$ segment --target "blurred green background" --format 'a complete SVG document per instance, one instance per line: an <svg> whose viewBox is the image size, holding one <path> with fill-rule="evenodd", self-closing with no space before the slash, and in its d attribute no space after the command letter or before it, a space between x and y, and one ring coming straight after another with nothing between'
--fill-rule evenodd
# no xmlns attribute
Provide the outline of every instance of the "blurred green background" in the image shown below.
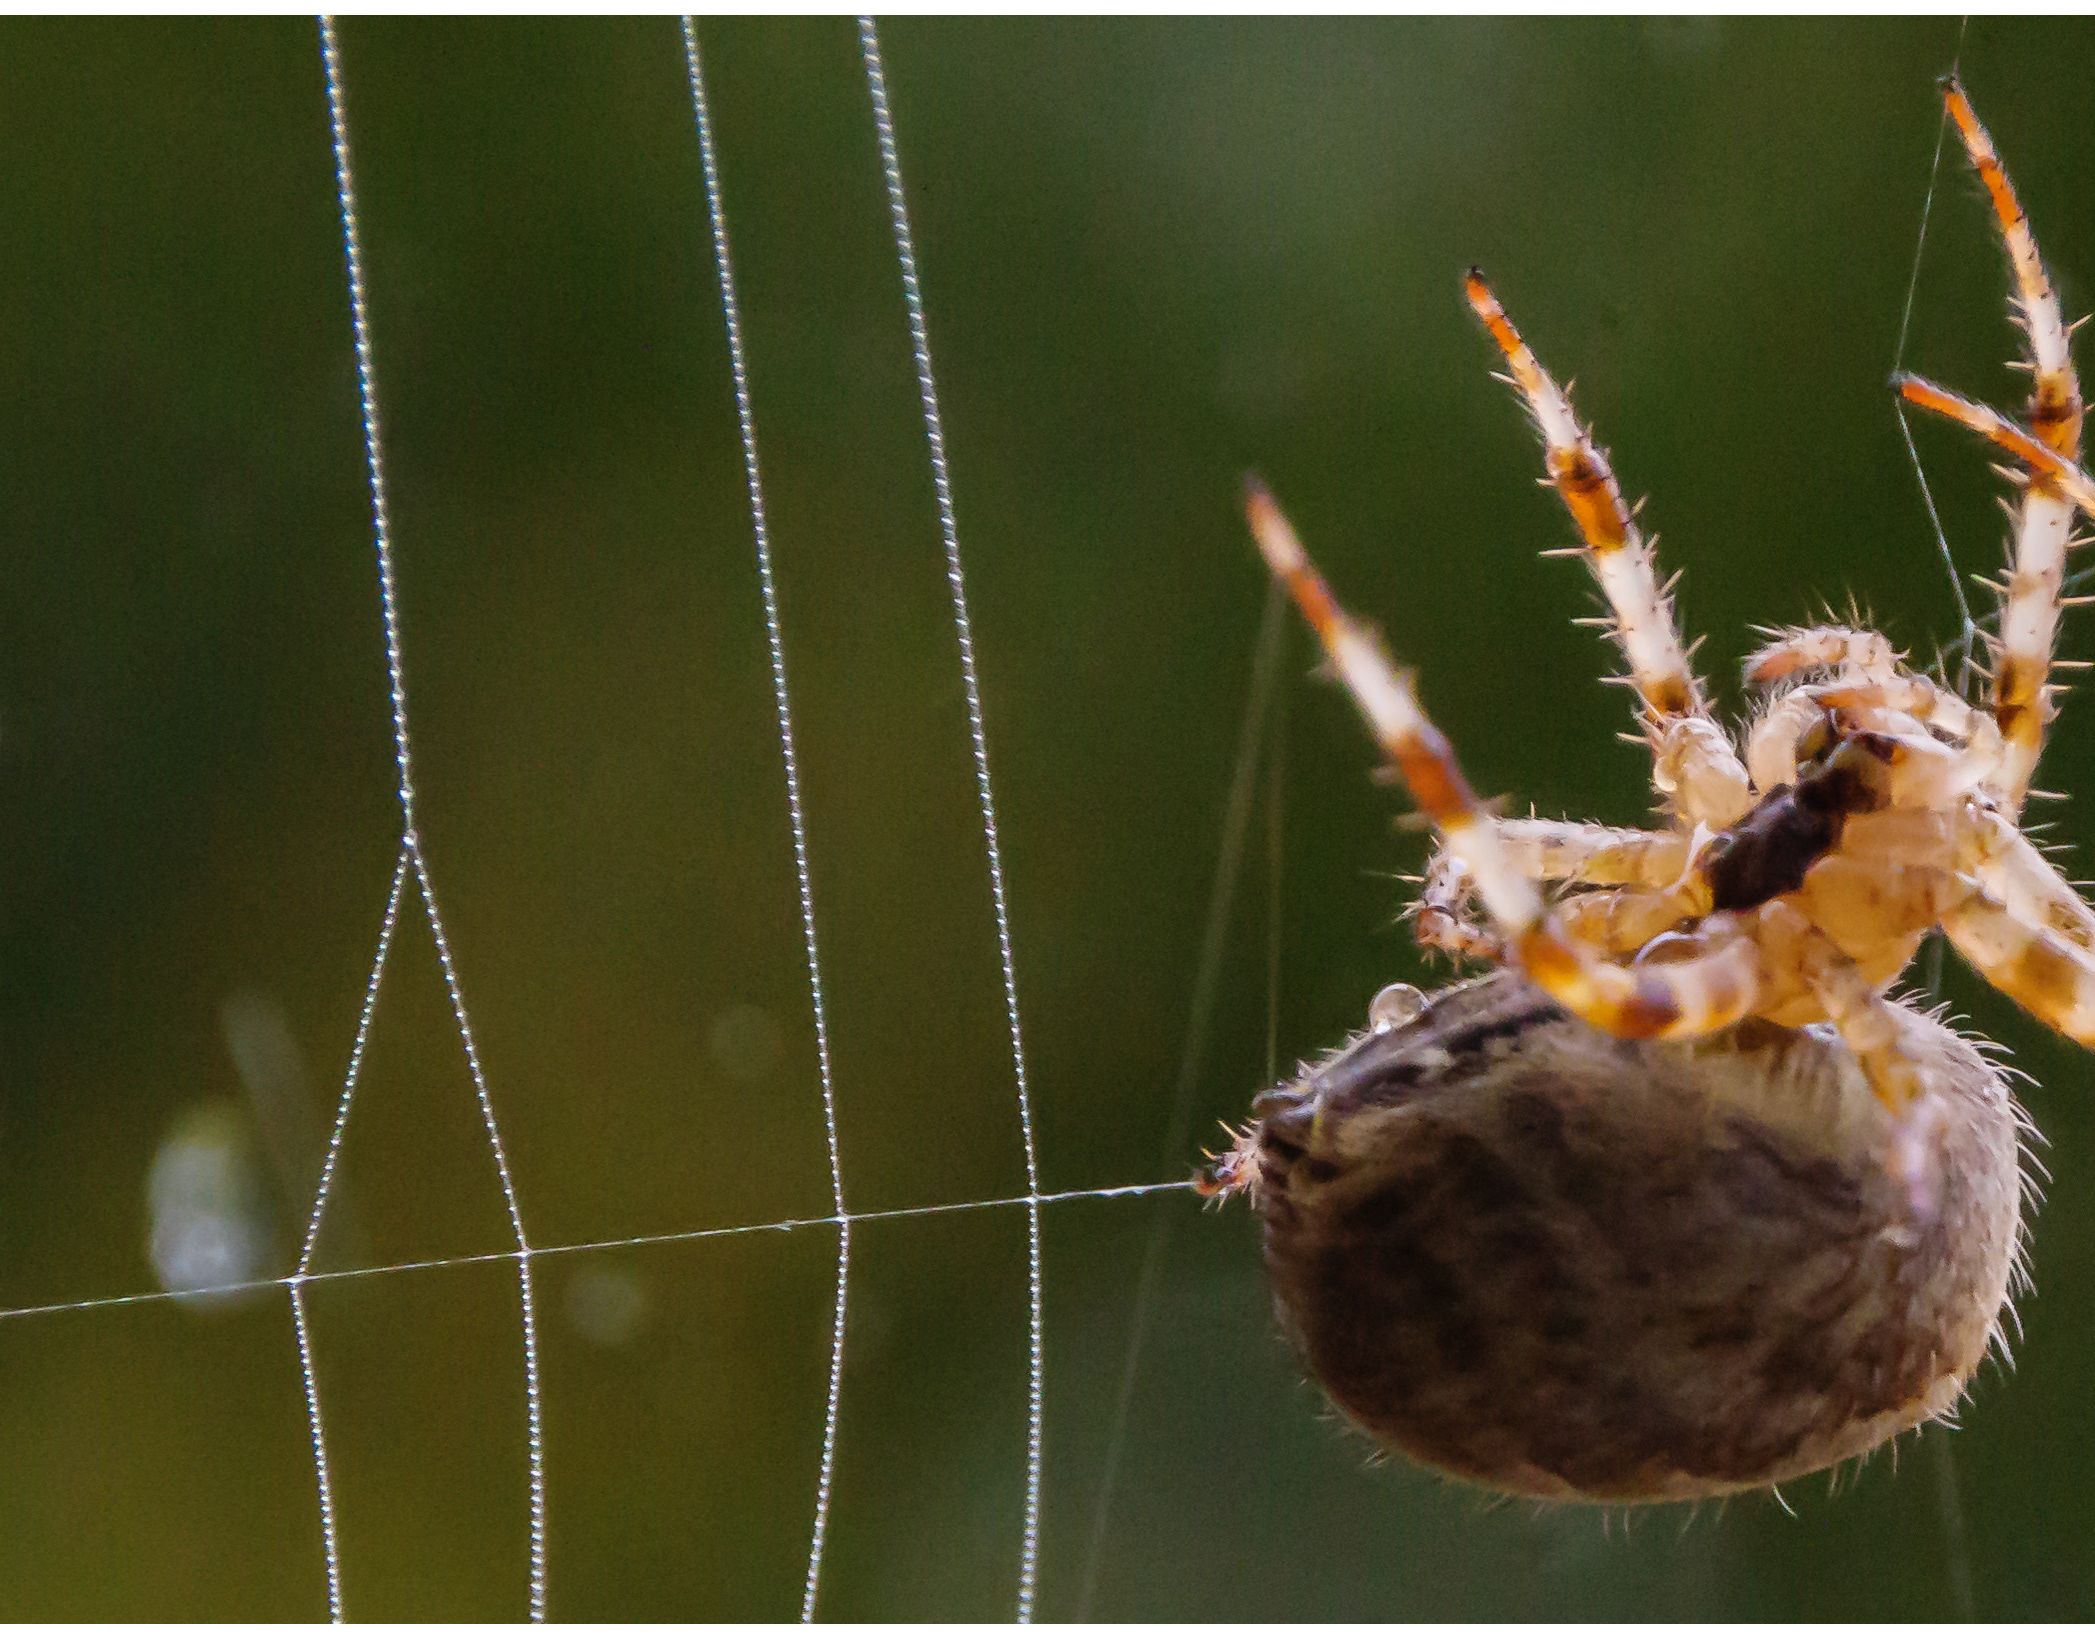
<svg viewBox="0 0 2095 1639"><path fill-rule="evenodd" d="M1244 882L1186 1148L1165 1141L1264 586L1235 510L1239 473L1260 467L1349 601L1380 618L1482 786L1555 813L1637 822L1650 800L1576 563L1536 561L1570 531L1457 290L1479 261L1650 507L1726 708L1747 628L1857 597L1921 658L1957 631L1953 605L1887 395L1957 23L1778 24L894 23L883 36L947 419L1004 835L1044 1189L1175 1178L1267 1074L1267 880ZM0 25L0 1308L148 1293L195 1260L284 1272L350 1050L398 839L382 639L316 30L296 22ZM826 1215L829 1180L764 634L681 39L653 22L344 25L426 842L535 1244L563 1245ZM1251 1216L1172 1196L1049 1206L1041 1615L1147 1618L2080 1618L2095 1616L2095 1133L2090 1066L1949 964L1947 991L2020 1055L2053 1170L2015 1372L1984 1371L1962 1433L1913 1440L1842 1487L1633 1517L1507 1507L1367 1453L1300 1379L1269 1316ZM854 1212L971 1201L1023 1190L1018 1127L961 687L902 305L854 28L821 20L701 25L742 292L803 756L847 1198ZM540 1262L553 1615L786 1618L798 1611L820 1444L836 1239L825 1227L552 1255ZM0 1617L311 1618L326 1613L319 1513L289 1306L280 1288L241 1303L96 1307L0 1319ZM1013 1610L1025 1472L1025 1220L996 1207L860 1226L822 1615L996 1618ZM322 1283L310 1296L353 1618L520 1616L527 1557L521 1349L512 1268L490 1262ZM337 1269L501 1251L508 1229L427 933L408 916L387 975L320 1263ZM1376 987L1422 970L1392 918L1423 843L1396 830L1356 722L1291 652L1277 1039L1285 1062L1357 1027ZM2095 300L2095 141L2074 116L2095 77L2087 24L1974 24L1960 56L2074 314ZM1960 388L2013 404L2005 271L1975 185L1946 155L1904 361ZM1959 563L1990 571L2003 536L1982 451L1916 427ZM1170 1231L1097 1562L1091 1555L1142 1250L1160 1214ZM2095 712L2068 708L2040 783L2095 787Z"/></svg>

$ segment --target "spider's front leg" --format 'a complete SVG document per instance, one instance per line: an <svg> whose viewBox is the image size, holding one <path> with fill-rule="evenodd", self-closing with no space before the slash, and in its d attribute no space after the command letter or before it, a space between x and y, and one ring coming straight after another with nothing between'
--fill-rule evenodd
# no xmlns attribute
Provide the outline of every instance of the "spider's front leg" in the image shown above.
<svg viewBox="0 0 2095 1639"><path fill-rule="evenodd" d="M1703 953L1675 964L1623 966L1568 933L1511 856L1494 819L1473 794L1447 742L1424 714L1410 685L1370 635L1339 608L1268 491L1254 482L1248 489L1246 514L1269 568L1284 580L1384 750L1452 853L1464 861L1508 954L1535 982L1588 1024L1614 1037L1683 1039L1709 1034L1752 1012L1763 990L1762 964L1754 940L1729 916L1705 918Z"/></svg>
<svg viewBox="0 0 2095 1639"><path fill-rule="evenodd" d="M2012 572L2001 590L2001 616L1991 702L2007 750L2000 781L2012 811L2019 811L2043 747L2046 727L2055 710L2048 685L2076 504L2089 508L2095 489L2078 469L2083 407L2059 302L2044 269L2032 230L1990 139L1955 77L1944 81L1945 106L1990 197L2015 278L2020 322L2027 334L2033 383L2026 431L1996 413L1912 376L1900 376L1896 384L1908 401L1971 426L2025 463L2030 479L2016 522Z"/></svg>
<svg viewBox="0 0 2095 1639"><path fill-rule="evenodd" d="M1603 453L1577 421L1568 398L1541 365L1480 273L1472 268L1465 281L1467 298L1505 357L1512 381L1527 401L1544 441L1546 470L1581 532L1587 561L1612 610L1614 633L1629 663L1631 681L1639 695L1657 783L1670 794L1684 824L1720 830L1740 819L1752 802L1747 775L1728 736L1708 712L1674 622L1669 590L1656 576L1653 545L1643 537Z"/></svg>

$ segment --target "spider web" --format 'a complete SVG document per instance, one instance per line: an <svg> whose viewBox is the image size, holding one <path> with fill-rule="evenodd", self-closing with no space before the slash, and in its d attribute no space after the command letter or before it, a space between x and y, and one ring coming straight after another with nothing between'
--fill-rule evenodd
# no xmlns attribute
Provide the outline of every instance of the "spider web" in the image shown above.
<svg viewBox="0 0 2095 1639"><path fill-rule="evenodd" d="M1894 398L1893 409L1959 617L1959 629L1955 642L1957 662L1953 678L1945 662L1939 669L1961 694L1968 694L1972 680L1975 647L1980 635L1919 452L1914 442L1905 402ZM1894 375L1904 369L1913 313L1949 128L1947 109L1939 116L1926 193L1923 200L1892 369ZM1928 959L1927 989L1932 994L1940 994L1941 940L1933 940ZM1953 77L1960 69L1968 17L1961 20L1950 72Z"/></svg>
<svg viewBox="0 0 2095 1639"><path fill-rule="evenodd" d="M160 1292L0 1309L0 1321L130 1307L146 1303L228 1299L281 1288L289 1297L311 1438L330 1614L339 1623L347 1611L326 1415L306 1297L310 1284L513 1263L519 1286L528 1473L528 1609L534 1623L547 1614L547 1488L535 1267L542 1258L822 1228L837 1231L836 1282L827 1393L801 1617L812 1621L821 1587L845 1367L853 1225L1018 1206L1027 1219L1028 1343L1026 1487L1018 1534L1016 1619L1031 1621L1037 1578L1044 1402L1041 1208L1068 1201L1133 1197L1188 1189L1186 1179L1043 1194L1039 1186L1016 966L972 622L925 312L877 29L870 17L859 20L860 45L892 223L938 509L994 909L1027 1189L1022 1196L850 1213L846 1206L816 908L786 653L727 221L696 26L687 16L682 29L742 445L784 769L834 1211L829 1215L555 1245L531 1244L496 1108L418 824L414 758L378 382L342 56L334 19L324 15L320 27L380 590L402 835L341 1095L293 1273L282 1277L173 1287ZM498 1181L515 1251L317 1270L314 1264L404 903L411 897L427 922Z"/></svg>
<svg viewBox="0 0 2095 1639"><path fill-rule="evenodd" d="M1048 1345L1065 1338L1073 1350L1082 1342L1075 1322L1066 1329L1050 1329L1045 1305L1068 1266L1057 1269L1052 1236L1057 1211L1183 1189L1170 1173L1182 1162L1192 1124L1187 1090L1200 1084L1204 1032L1196 1025L1178 1046L1181 1056L1159 1175L1171 1181L1044 1191L1034 1154L1025 1054L1020 1033L1022 982L1007 908L991 783L992 712L986 726L962 571L960 518L969 514L966 492L955 503L939 420L927 317L908 227L903 162L908 157L908 126L897 134L876 33L866 25L859 40L866 84L859 90L882 167L898 266L898 311L906 314L917 395L928 427L929 456L917 447L936 494L935 532L920 544L943 546L960 654L950 685L963 700L987 857L976 869L988 878L1010 1057L1003 1063L1001 1118L1023 1156L1024 1189L931 1197L933 1204L846 1209L845 1187L855 1156L847 1140L851 1081L835 1075L822 980L824 902L820 854L812 853L790 687L793 627L781 617L755 430L764 423L763 355L755 359L756 387L746 360L733 286L727 203L733 184L715 151L697 35L687 24L685 36L695 144L703 149L706 219L717 261L785 779L783 828L789 830L819 1079L791 1116L819 1134L826 1150L830 1211L756 1217L731 1213L732 1222L598 1239L564 1234L527 1238L532 1224L528 1188L520 1201L497 1116L508 1109L500 1067L486 1075L464 1000L501 988L478 977L488 965L485 941L460 938L457 959L449 929L437 912L437 882L449 882L460 861L417 823L404 678L422 676L413 630L402 634L387 507L378 405L386 396L387 329L382 321L375 340L366 314L350 138L354 134L357 82L351 54L346 101L341 56L327 31L327 90L334 124L384 611L384 641L392 685L402 839L379 918L380 937L350 1055L344 1095L293 1274L277 1279L191 1288L189 1296L284 1291L293 1327L312 1442L312 1474L306 1482L317 1495L326 1552L310 1569L316 1580L324 1571L335 1614L357 1614L359 1540L352 1528L338 1534L330 1457L342 1438L329 1411L339 1403L343 1372L330 1370L326 1317L308 1317L320 1293L414 1276L477 1269L501 1276L516 1294L508 1351L521 1358L524 1392L507 1427L520 1436L529 1489L511 1527L525 1556L518 1582L534 1616L562 1600L557 1564L549 1574L547 1531L572 1529L574 1510L562 1502L561 1463L550 1464L541 1425L549 1413L557 1435L561 1397L543 1387L536 1282L561 1261L652 1247L767 1244L772 1236L833 1251L833 1294L825 1309L820 1452L792 1482L807 1504L803 1615L815 1610L831 1548L827 1542L840 1447L847 1465L853 1438L866 1439L864 1424L854 1424L847 1384L860 1352L868 1360L878 1351L863 1335L847 1331L853 1313L854 1229L942 1221L973 1223L999 1217L1024 1220L1023 1300L1012 1319L1022 1356L1021 1438L1009 1443L1024 1486L986 1532L1009 1565L1010 1611L1029 1615L1035 1598L1043 1526L1043 1472L1078 1435L1069 1422L1051 1420L1057 1351ZM470 1254L327 1264L322 1243L341 1226L330 1209L339 1157L355 1155L358 1143L352 1101L380 1011L381 979L399 961L399 942L426 925L449 1012L454 1050L462 1052L514 1247ZM1154 1365L1142 1353L1159 1324L1154 1268L1162 1266L1169 1217L1146 1218L1132 1241L1140 1256L1133 1301L1098 1324L1107 1334L1110 1446L1078 1506L1049 1512L1045 1530L1082 1574L1080 1609L1089 1608L1100 1577L1101 1544L1109 1543L1118 1524L1115 1497L1126 1503L1121 1439L1129 1427L1131 1384ZM1277 723L1270 690L1281 665L1275 639L1262 640L1234 783L1224 816L1223 864L1208 886L1211 905L1193 994L1195 1016L1214 1006L1211 975L1226 939L1240 858L1250 835L1264 714ZM33 1317L166 1305L168 1293L22 1305L0 1312L11 1325ZM1263 765L1267 775L1268 863L1278 851L1280 758L1270 754ZM1278 1056L1277 981L1266 983L1260 1021L1268 1063ZM1279 961L1281 918L1268 906L1269 974ZM1016 895L1015 919L1023 936L1031 903ZM1967 609L1961 639L1968 648L1973 632ZM1267 631L1283 631L1269 602ZM1269 870L1269 890L1277 892L1278 866ZM441 770L442 754L424 759Z"/></svg>
<svg viewBox="0 0 2095 1639"><path fill-rule="evenodd" d="M1186 1180L1043 1193L1039 1186L1014 949L964 564L898 149L876 28L869 17L860 22L860 46L894 235L938 509L995 916L1026 1184L1025 1194L851 1213L846 1207L816 906L785 646L728 228L696 27L684 18L683 36L739 424L784 768L833 1203L828 1215L550 1245L532 1245L429 859L419 827L414 755L375 344L368 300L352 133L342 53L332 17L320 26L380 592L402 834L340 1099L292 1273L281 1277L169 1286L165 1291L0 1309L0 1321L246 1296L281 1289L289 1300L311 1439L329 1609L337 1622L351 1609L338 1530L326 1407L306 1293L315 1285L493 1264L514 1266L519 1291L528 1473L528 1609L535 1622L547 1613L547 1485L535 1272L545 1258L830 1228L838 1242L830 1362L802 1612L811 1621L820 1589L839 1427L854 1225L1019 1206L1027 1220L1028 1352L1026 1488L1017 1535L1016 1616L1029 1621L1036 1592L1044 1404L1041 1210L1044 1206L1187 1190ZM325 1269L315 1264L403 911L427 924L497 1178L515 1250Z"/></svg>

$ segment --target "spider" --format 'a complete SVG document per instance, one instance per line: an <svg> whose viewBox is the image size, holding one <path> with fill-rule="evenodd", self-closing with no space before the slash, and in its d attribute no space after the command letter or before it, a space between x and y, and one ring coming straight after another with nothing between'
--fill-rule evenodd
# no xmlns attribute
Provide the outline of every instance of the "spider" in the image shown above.
<svg viewBox="0 0 2095 1639"><path fill-rule="evenodd" d="M1908 669L1881 634L1837 625L1773 630L1744 672L1765 701L1736 739L1712 716L1646 542L1603 454L1479 272L1464 287L1541 434L1547 466L1609 607L1667 822L1649 830L1496 816L1475 795L1404 671L1336 604L1271 495L1253 479L1246 502L1252 532L1439 839L1414 914L1420 943L1497 969L1430 997L1396 985L1375 1000L1370 1032L1262 1099L1203 1188L1249 1195L1261 1213L1278 1308L1312 1374L1370 1435L1447 1471L1519 1494L1622 1501L1699 1497L1769 1484L1859 1455L1955 1405L1999 1331L2020 1256L2019 1114L1998 1068L1938 1017L1886 993L1937 928L1980 974L2058 1032L2095 1045L2095 915L2018 826L2054 706L2047 682L2076 507L2095 512L2095 485L2078 465L2082 405L2063 323L2026 217L1963 88L1951 77L1942 93L2006 240L2034 382L2026 427L1913 377L1896 382L1909 401L1964 421L2013 456L2023 488L1985 702Z"/></svg>

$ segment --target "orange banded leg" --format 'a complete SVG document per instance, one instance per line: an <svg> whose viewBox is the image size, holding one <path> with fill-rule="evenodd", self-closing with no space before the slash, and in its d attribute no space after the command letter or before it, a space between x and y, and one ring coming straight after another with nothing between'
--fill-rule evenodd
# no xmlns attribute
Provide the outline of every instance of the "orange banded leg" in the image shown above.
<svg viewBox="0 0 2095 1639"><path fill-rule="evenodd" d="M2001 784L2013 808L2020 808L2041 753L2046 726L2055 712L2053 693L2046 681L2054 652L2068 549L2076 543L2072 533L2074 509L2095 516L2095 481L2074 461L1997 412L1913 375L1894 378L1907 401L1965 425L2020 461L2030 476L2016 524L2015 562L2000 590L2001 615L1993 689L1995 714L2003 743Z"/></svg>
<svg viewBox="0 0 2095 1639"><path fill-rule="evenodd" d="M2058 453L2026 429L1999 412L1916 375L1902 372L1892 380L1907 402L1965 426L2023 463L2036 477L2084 512L2095 517L2095 481L2076 461Z"/></svg>
<svg viewBox="0 0 2095 1639"><path fill-rule="evenodd" d="M2026 334L2033 382L2025 432L1989 411L1912 378L1900 378L1900 389L1911 402L1958 418L2012 450L2029 466L2030 482L2016 520L2013 568L2001 598L2000 628L1992 690L1993 709L2006 747L2000 782L2012 810L2020 810L2043 747L2046 726L2054 713L2048 678L2055 643L2065 559L2074 520L2066 470L2079 462L2082 404L2058 300L2043 267L2033 232L1990 139L1957 79L1944 81L1945 105L1988 192L2015 278L2017 317Z"/></svg>
<svg viewBox="0 0 2095 1639"><path fill-rule="evenodd" d="M1945 105L1988 192L2017 283L2020 317L2027 334L2034 379L2029 421L2041 440L2052 450L2070 460L2078 459L2082 405L2068 345L2069 335L2029 223L1990 139L1958 80L1952 75L1943 82Z"/></svg>
<svg viewBox="0 0 2095 1639"><path fill-rule="evenodd" d="M1942 920L1942 928L1956 949L1990 984L2011 997L2045 1025L2088 1046L2095 1047L2095 957L2049 928L2034 927L1981 890Z"/></svg>
<svg viewBox="0 0 2095 1639"><path fill-rule="evenodd" d="M1992 686L1993 710L2005 748L2001 784L2012 807L2019 811L2042 753L2047 725L2056 712L2048 680L2055 647L2068 549L2072 546L2076 507L2095 515L2095 482L2074 462L1992 410L1909 375L1896 381L1904 398L1920 407L1940 413L1980 433L2025 464L2030 476L2014 525L2014 562L1999 590L2000 618Z"/></svg>
<svg viewBox="0 0 2095 1639"><path fill-rule="evenodd" d="M2017 923L2025 927L2046 929L2086 952L2095 952L2095 911L2017 827L1998 812L1971 803L1957 813L1955 862L1958 871L1974 879Z"/></svg>
<svg viewBox="0 0 2095 1639"><path fill-rule="evenodd" d="M1943 929L1960 953L1992 986L2003 991L2049 1027L2086 1045L2095 1047L2095 957L2053 930L2029 926L1988 894L1978 893L1943 920Z"/></svg>
<svg viewBox="0 0 2095 1639"><path fill-rule="evenodd" d="M1650 934L1626 944L1606 936L1606 930L1645 925L1659 916L1658 900L1674 905L1677 897L1670 891L1686 873L1691 839L1678 833L1615 828L1580 822L1529 819L1497 821L1496 830L1514 869L1534 882L1572 882L1637 890L1640 905L1651 901L1651 911L1630 910L1627 900L1612 922L1578 922L1570 912L1584 897L1566 903L1567 931L1606 951L1637 950ZM1505 959L1502 941L1476 920L1474 886L1463 860L1442 845L1429 861L1422 890L1412 909L1418 943L1470 959L1499 962ZM1654 933L1708 906L1680 903L1653 928ZM1597 903L1584 913L1590 918L1602 911Z"/></svg>
<svg viewBox="0 0 2095 1639"><path fill-rule="evenodd" d="M1944 928L1961 954L1987 979L2048 1026L2086 1045L2095 1046L2095 960L2054 931L2029 927L1988 897L1975 900L1944 920Z"/></svg>
<svg viewBox="0 0 2095 1639"><path fill-rule="evenodd" d="M1675 625L1667 586L1658 583L1652 546L1641 534L1604 454L1577 421L1568 398L1541 365L1480 273L1472 269L1464 282L1468 300L1506 359L1512 381L1527 401L1543 438L1548 479L1558 491L1585 541L1587 562L1614 613L1614 634L1629 662L1630 678L1642 701L1662 783L1667 782L1688 823L1720 829L1739 819L1751 803L1746 774L1730 741L1710 718Z"/></svg>
<svg viewBox="0 0 2095 1639"><path fill-rule="evenodd" d="M1398 671L1373 637L1339 608L1269 493L1254 480L1247 491L1247 516L1269 568L1285 582L1380 745L1401 773L1414 798L1436 826L1448 850L1464 862L1509 954L1540 986L1592 1026L1617 1037L1693 1038L1724 1027L1751 1011L1763 984L1758 948L1729 918L1708 918L1706 954L1675 964L1634 968L1614 963L1568 935L1532 883L1519 871L1489 812L1478 802L1444 737L1424 714L1408 676Z"/></svg>

